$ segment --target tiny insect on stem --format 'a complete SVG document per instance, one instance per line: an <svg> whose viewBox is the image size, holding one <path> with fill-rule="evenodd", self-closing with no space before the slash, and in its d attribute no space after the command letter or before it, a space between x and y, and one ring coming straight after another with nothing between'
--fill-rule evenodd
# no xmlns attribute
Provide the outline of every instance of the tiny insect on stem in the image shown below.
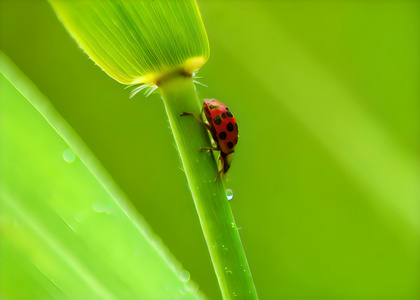
<svg viewBox="0 0 420 300"><path fill-rule="evenodd" d="M214 141L218 146L210 148L206 147L201 148L200 151L204 149L220 151L219 161L221 164L221 170L216 178L221 177L229 170L233 156L234 148L238 141L238 126L235 118L230 110L221 102L215 99L203 99L202 113L204 112L208 124L194 114L185 112L180 115L182 116L187 115L191 115L199 122L205 126L211 134Z"/></svg>

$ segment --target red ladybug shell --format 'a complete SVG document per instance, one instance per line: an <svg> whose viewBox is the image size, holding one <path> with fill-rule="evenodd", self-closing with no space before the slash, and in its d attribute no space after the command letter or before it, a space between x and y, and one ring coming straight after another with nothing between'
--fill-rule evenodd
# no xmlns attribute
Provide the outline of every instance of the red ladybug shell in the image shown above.
<svg viewBox="0 0 420 300"><path fill-rule="evenodd" d="M210 126L210 131L221 152L221 156L220 160L222 160L224 173L228 170L233 156L234 148L238 141L238 126L235 118L228 108L221 102L215 99L204 99L204 104L203 109L208 122Z"/></svg>

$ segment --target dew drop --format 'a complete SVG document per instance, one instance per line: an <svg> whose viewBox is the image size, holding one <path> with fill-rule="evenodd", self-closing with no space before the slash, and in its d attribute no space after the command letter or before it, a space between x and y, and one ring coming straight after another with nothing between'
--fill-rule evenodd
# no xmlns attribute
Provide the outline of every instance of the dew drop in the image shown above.
<svg viewBox="0 0 420 300"><path fill-rule="evenodd" d="M186 270L182 270L179 274L179 278L182 280L180 281L187 282L190 280L190 273Z"/></svg>
<svg viewBox="0 0 420 300"><path fill-rule="evenodd" d="M74 152L70 149L66 149L68 150L65 150L62 154L63 159L68 163L72 163L76 160L76 156Z"/></svg>
<svg viewBox="0 0 420 300"><path fill-rule="evenodd" d="M227 189L226 192L227 199L230 200L233 198L233 191L231 189Z"/></svg>
<svg viewBox="0 0 420 300"><path fill-rule="evenodd" d="M104 205L100 202L98 201L94 203L93 206L93 210L98 213L103 213L104 211Z"/></svg>

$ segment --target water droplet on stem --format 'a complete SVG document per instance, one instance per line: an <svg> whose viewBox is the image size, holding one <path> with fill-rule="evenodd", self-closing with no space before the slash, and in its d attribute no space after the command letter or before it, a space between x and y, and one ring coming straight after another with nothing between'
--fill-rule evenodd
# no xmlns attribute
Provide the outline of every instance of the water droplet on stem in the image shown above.
<svg viewBox="0 0 420 300"><path fill-rule="evenodd" d="M190 273L186 270L182 270L179 274L179 278L182 280L180 281L187 282L190 280Z"/></svg>
<svg viewBox="0 0 420 300"><path fill-rule="evenodd" d="M68 163L72 163L76 160L76 156L74 152L70 149L66 149L68 150L65 150L62 154L63 159Z"/></svg>
<svg viewBox="0 0 420 300"><path fill-rule="evenodd" d="M227 189L226 192L227 199L230 200L233 198L233 191L231 189Z"/></svg>

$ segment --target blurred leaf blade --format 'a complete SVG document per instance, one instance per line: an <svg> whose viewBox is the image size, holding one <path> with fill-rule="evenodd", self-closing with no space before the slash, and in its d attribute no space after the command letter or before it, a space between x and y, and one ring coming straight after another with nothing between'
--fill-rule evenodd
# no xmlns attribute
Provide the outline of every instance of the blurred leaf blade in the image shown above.
<svg viewBox="0 0 420 300"><path fill-rule="evenodd" d="M177 69L190 73L198 69L207 61L209 54L208 39L195 0L121 1L77 1L49 0L52 5L68 30L91 58L109 75L118 81L124 84L155 83L166 73Z"/></svg>
<svg viewBox="0 0 420 300"><path fill-rule="evenodd" d="M43 248L43 251L38 253L27 253L31 262L35 262L36 267L48 278L53 278L54 285L60 286L60 290L65 295L72 295L72 289L71 285L78 286L80 293L76 296L95 295L104 299L112 299L111 293L104 285L97 281L94 275L84 266L82 266L78 258L69 253L57 239L37 219L29 210L22 206L22 200L12 195L4 188L1 193L2 213L4 217L20 225L11 227L10 223L6 225L2 234L4 239L11 242L18 250ZM6 252L5 258L13 255L13 251ZM64 272L53 272L55 268L62 270L67 270ZM48 265L47 261L54 262L54 267ZM16 227L21 227L14 231ZM52 286L48 285L48 289Z"/></svg>
<svg viewBox="0 0 420 300"><path fill-rule="evenodd" d="M112 179L48 101L11 62L2 52L0 62L1 74L1 134L3 141L1 147L1 178L2 188L0 197L1 213L1 232L2 242L1 269L2 277L8 277L19 257L26 257L27 264L21 263L20 284L13 275L0 290L1 296L13 298L24 292L27 297L38 294L48 295L52 298L61 293L69 298L114 299L141 297L148 299L182 296L188 299L194 299L202 297L195 284L190 280L189 275L171 255L160 241L150 230L147 224L136 213ZM22 281L30 288L26 291L18 288ZM24 154L30 145L30 156ZM47 279L42 281L41 274Z"/></svg>

